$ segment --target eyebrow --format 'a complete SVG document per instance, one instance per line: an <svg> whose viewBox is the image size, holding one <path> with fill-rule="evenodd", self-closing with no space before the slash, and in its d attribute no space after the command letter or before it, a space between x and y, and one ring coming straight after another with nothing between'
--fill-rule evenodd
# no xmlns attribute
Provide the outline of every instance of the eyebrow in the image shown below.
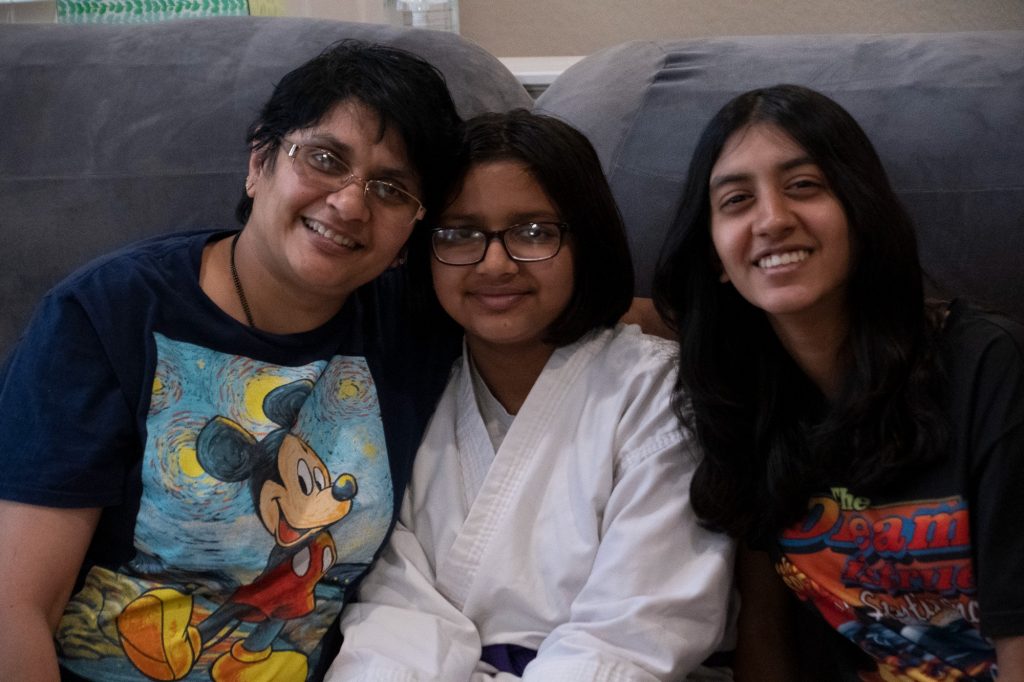
<svg viewBox="0 0 1024 682"><path fill-rule="evenodd" d="M717 189L723 185L749 180L753 175L749 173L736 173L732 174L721 175L712 177L709 183L709 190L713 190ZM787 171L805 165L817 165L815 161L809 156L804 155L781 163L775 168L780 171Z"/></svg>
<svg viewBox="0 0 1024 682"><path fill-rule="evenodd" d="M321 147L334 154L345 157L352 156L352 147L329 134L319 133L314 133L306 140L299 144ZM386 166L377 170L370 179L393 179L407 183L418 182L418 174L410 168Z"/></svg>

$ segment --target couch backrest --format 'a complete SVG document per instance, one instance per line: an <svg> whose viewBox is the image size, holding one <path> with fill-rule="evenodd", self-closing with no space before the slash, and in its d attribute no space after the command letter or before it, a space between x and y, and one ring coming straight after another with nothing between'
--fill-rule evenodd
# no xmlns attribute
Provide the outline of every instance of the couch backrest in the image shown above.
<svg viewBox="0 0 1024 682"><path fill-rule="evenodd" d="M538 98L537 108L563 118L581 129L594 141L625 218L637 264L638 290L648 293L653 270L681 196L686 169L698 135L712 115L728 100L745 90L781 83L797 83L822 91L848 109L871 137L897 190L918 224L922 260L928 273L951 294L967 295L1024 319L1024 31L939 34L741 37L627 43L589 56L566 71Z"/></svg>
<svg viewBox="0 0 1024 682"><path fill-rule="evenodd" d="M192 228L236 225L232 212L242 190L246 167L245 130L281 76L337 39L354 38L394 45L422 56L443 71L462 115L532 105L532 99L509 71L491 54L455 34L313 19L234 17L170 21L145 25L0 25L0 360L5 356L44 292L76 266L121 244L157 233Z"/></svg>

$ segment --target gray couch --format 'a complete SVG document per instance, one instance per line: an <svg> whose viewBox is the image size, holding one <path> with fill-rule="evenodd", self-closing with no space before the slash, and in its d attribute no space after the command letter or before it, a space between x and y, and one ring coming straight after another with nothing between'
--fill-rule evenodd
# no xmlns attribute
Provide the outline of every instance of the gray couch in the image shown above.
<svg viewBox="0 0 1024 682"><path fill-rule="evenodd" d="M0 24L0 358L6 356L43 293L77 265L127 242L167 231L237 225L232 213L242 191L248 155L244 140L246 128L281 76L331 43L347 37L387 43L424 56L443 72L462 116L533 104L523 87L493 55L454 34L312 19L228 17L129 25Z"/></svg>
<svg viewBox="0 0 1024 682"><path fill-rule="evenodd" d="M424 55L445 73L462 114L532 105L532 100L496 58L456 35L323 20L245 17L124 26L0 25L0 342L0 358L8 352L40 296L72 268L127 241L170 230L233 224L232 210L241 191L245 167L244 129L278 77L329 43L346 36L388 42ZM634 249L640 292L646 293L661 244L680 196L685 168L699 130L719 106L739 91L780 82L797 82L822 90L849 108L876 142L895 185L920 224L920 242L926 268L953 293L964 293L1024 318L1024 32L987 32L931 35L757 37L628 43L590 56L560 76L535 104L579 126L595 143L622 208Z"/></svg>
<svg viewBox="0 0 1024 682"><path fill-rule="evenodd" d="M641 293L649 290L650 276L682 190L686 166L701 129L719 107L735 95L753 88L780 83L803 84L833 97L859 121L879 151L892 182L917 223L922 262L940 290L949 295L965 295L1024 319L1024 31L939 34L772 36L627 43L592 55L565 72L538 98L537 107L561 115L588 134L597 147L630 232Z"/></svg>

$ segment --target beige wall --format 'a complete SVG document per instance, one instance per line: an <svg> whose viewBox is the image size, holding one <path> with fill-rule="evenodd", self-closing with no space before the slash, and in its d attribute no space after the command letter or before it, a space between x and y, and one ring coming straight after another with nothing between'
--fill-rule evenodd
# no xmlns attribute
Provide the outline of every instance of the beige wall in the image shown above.
<svg viewBox="0 0 1024 682"><path fill-rule="evenodd" d="M584 55L627 40L756 34L929 32L967 30L1024 29L1024 0L466 0L459 0L461 34L499 57ZM285 16L312 16L350 21L389 22L398 20L384 8L386 0L249 0L254 14ZM12 4L0 0L0 21L53 21L55 0L37 0Z"/></svg>
<svg viewBox="0 0 1024 682"><path fill-rule="evenodd" d="M461 34L499 56L584 55L625 40L755 34L932 32L964 30L1024 29L1024 0L748 0L474 0L460 0Z"/></svg>

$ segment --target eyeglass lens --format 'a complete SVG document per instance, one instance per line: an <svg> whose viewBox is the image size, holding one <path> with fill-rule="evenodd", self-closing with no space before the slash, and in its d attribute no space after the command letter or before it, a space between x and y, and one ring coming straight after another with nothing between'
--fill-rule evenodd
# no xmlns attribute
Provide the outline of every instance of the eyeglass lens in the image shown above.
<svg viewBox="0 0 1024 682"><path fill-rule="evenodd" d="M455 265L472 264L483 261L491 239L500 239L508 255L514 260L526 262L545 260L556 256L561 246L562 226L557 223L544 223L532 222L510 227L501 231L488 233L472 228L441 228L434 231L432 241L435 254L442 262Z"/></svg>
<svg viewBox="0 0 1024 682"><path fill-rule="evenodd" d="M293 144L293 148L289 152L289 157L300 162L293 164L300 177L304 180L326 191L337 192L355 181L363 186L364 194L374 209L400 222L411 222L420 211L421 205L418 199L390 182L372 179L364 180L353 173L351 167L330 151L318 147Z"/></svg>

